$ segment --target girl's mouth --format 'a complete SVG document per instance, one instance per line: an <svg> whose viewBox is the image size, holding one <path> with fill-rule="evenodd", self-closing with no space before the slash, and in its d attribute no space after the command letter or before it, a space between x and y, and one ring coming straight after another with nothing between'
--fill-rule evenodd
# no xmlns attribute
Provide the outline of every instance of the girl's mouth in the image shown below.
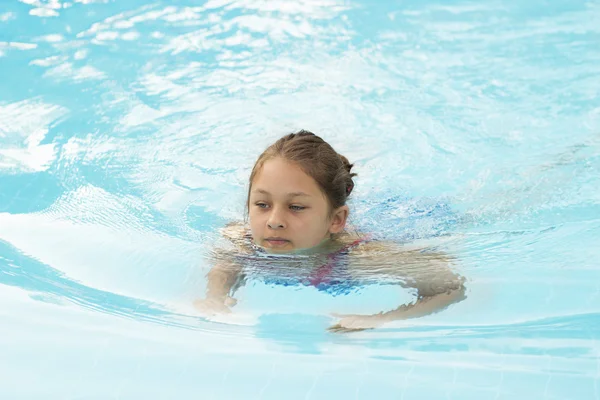
<svg viewBox="0 0 600 400"><path fill-rule="evenodd" d="M290 243L290 241L282 238L266 238L265 240L269 245L271 247L282 247L289 243Z"/></svg>

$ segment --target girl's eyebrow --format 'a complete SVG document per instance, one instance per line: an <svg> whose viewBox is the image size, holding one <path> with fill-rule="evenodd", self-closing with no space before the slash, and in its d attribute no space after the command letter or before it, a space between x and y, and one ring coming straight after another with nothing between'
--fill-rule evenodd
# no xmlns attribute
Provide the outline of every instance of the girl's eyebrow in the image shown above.
<svg viewBox="0 0 600 400"><path fill-rule="evenodd" d="M308 194L303 192L291 192L293 193L288 193L287 196L291 198L292 197L299 197L303 196L308 197L312 197ZM267 191L263 189L256 189L251 192L256 193L264 194L270 196L271 194Z"/></svg>

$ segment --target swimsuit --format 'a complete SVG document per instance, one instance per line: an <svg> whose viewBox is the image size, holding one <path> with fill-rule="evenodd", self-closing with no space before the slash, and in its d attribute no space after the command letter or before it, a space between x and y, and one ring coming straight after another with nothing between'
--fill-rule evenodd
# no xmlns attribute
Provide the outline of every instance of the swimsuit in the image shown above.
<svg viewBox="0 0 600 400"><path fill-rule="evenodd" d="M327 263L318 268L311 273L308 279L309 284L320 290L328 291L333 286L338 286L343 285L348 286L348 284L352 279L347 270L348 268L348 264L347 255L349 254L350 250L369 240L369 235L354 241L344 246L339 250L327 256ZM339 273L343 271L344 278L350 278L348 279L340 279Z"/></svg>

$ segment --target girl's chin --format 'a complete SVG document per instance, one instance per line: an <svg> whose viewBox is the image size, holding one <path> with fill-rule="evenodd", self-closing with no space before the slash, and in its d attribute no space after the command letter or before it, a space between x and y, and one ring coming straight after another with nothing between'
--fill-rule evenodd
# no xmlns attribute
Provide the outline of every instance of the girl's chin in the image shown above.
<svg viewBox="0 0 600 400"><path fill-rule="evenodd" d="M261 247L266 253L273 254L296 254L307 255L313 253L317 247L305 248L297 248L290 243L288 246L270 246L267 244Z"/></svg>
<svg viewBox="0 0 600 400"><path fill-rule="evenodd" d="M289 253L295 251L294 247L291 242L282 243L280 244L278 243L274 244L267 241L264 241L261 245L262 248L269 253Z"/></svg>
<svg viewBox="0 0 600 400"><path fill-rule="evenodd" d="M317 243L310 247L302 247L298 248L290 242L284 243L272 243L268 241L264 241L260 244L255 243L268 253L275 254L309 254L318 253L326 249L331 241L328 237L322 241Z"/></svg>

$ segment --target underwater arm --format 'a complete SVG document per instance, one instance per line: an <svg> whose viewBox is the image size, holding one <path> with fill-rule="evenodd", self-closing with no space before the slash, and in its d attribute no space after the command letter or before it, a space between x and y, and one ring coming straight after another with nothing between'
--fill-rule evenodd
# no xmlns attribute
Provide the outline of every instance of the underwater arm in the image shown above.
<svg viewBox="0 0 600 400"><path fill-rule="evenodd" d="M240 280L242 267L238 263L222 260L217 263L207 274L207 280L206 297L195 301L194 306L205 315L212 315L232 312L228 308L236 304L236 300L230 296L233 289Z"/></svg>
<svg viewBox="0 0 600 400"><path fill-rule="evenodd" d="M381 314L385 322L403 319L417 318L441 311L450 305L461 301L466 298L465 292L465 288L462 284L462 281L457 280L453 285L442 292L436 293L428 293L424 295L419 294L415 303L403 305L394 310Z"/></svg>
<svg viewBox="0 0 600 400"><path fill-rule="evenodd" d="M451 271L448 266L446 257L439 254L428 254L420 259L428 261L422 265L423 270L415 272L404 285L410 287L417 289L417 302L401 306L396 309L383 314L389 320L405 319L421 317L427 315L440 311L452 304L464 300L466 290L464 284L465 278Z"/></svg>
<svg viewBox="0 0 600 400"><path fill-rule="evenodd" d="M349 315L341 316L339 323L329 328L332 331L351 331L375 328L391 321L422 317L442 310L453 304L466 299L465 278L451 271L448 265L448 257L443 254L412 252L403 253L401 263L403 267L396 269L397 273L406 279L402 286L417 289L417 300L413 303L402 305L393 310L371 315Z"/></svg>
<svg viewBox="0 0 600 400"><path fill-rule="evenodd" d="M207 275L206 297L195 301L194 304L197 309L204 314L210 316L217 314L230 313L229 307L234 306L237 301L231 297L233 293L241 284L243 280L242 271L242 266L231 254L239 254L245 252L243 239L245 232L244 224L233 222L221 229L220 233L234 245L233 249L226 250L222 249L217 250L214 254L214 259L215 263Z"/></svg>

